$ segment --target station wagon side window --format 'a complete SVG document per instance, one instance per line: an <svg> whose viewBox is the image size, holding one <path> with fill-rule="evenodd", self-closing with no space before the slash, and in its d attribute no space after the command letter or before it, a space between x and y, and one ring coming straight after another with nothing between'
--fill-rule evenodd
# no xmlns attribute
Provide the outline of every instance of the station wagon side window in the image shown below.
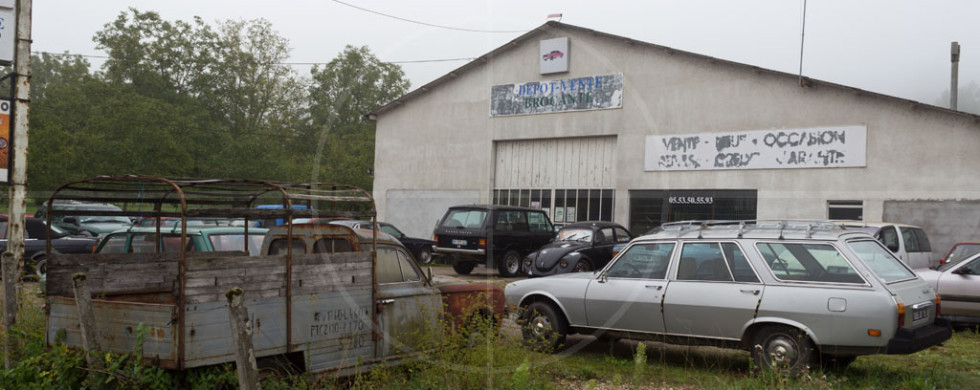
<svg viewBox="0 0 980 390"><path fill-rule="evenodd" d="M323 238L316 241L314 245L314 253L330 253L349 252L353 251L353 247L348 240L341 238Z"/></svg>
<svg viewBox="0 0 980 390"><path fill-rule="evenodd" d="M650 279L665 279L670 260L675 244L671 243L644 243L630 246L606 271L605 276L623 278Z"/></svg>
<svg viewBox="0 0 980 390"><path fill-rule="evenodd" d="M775 278L785 281L820 282L829 283L866 284L846 259L834 246L827 244L797 243L758 243L757 247Z"/></svg>
<svg viewBox="0 0 980 390"><path fill-rule="evenodd" d="M495 225L495 229L499 231L520 231L524 232L529 231L529 226L526 213L522 211L501 211L497 213L497 219Z"/></svg>
<svg viewBox="0 0 980 390"><path fill-rule="evenodd" d="M907 248L906 249L907 252L931 252L931 246L925 233L922 229L906 227L900 227L901 232L903 239L906 243Z"/></svg>
<svg viewBox="0 0 980 390"><path fill-rule="evenodd" d="M104 243L98 253L126 253L126 248L127 234L114 234L116 235L111 235L106 238Z"/></svg>
<svg viewBox="0 0 980 390"><path fill-rule="evenodd" d="M722 246L726 260L733 274L735 281L739 282L760 283L754 271L746 259L742 251L736 243L722 243Z"/></svg>
<svg viewBox="0 0 980 390"><path fill-rule="evenodd" d="M541 212L532 212L528 214L528 221L531 232L540 233L553 233L554 229L549 220L545 214Z"/></svg>
<svg viewBox="0 0 980 390"><path fill-rule="evenodd" d="M887 226L882 228L879 232L875 234L875 238L882 242L890 251L897 252L899 249L899 238L897 232L893 226Z"/></svg>
<svg viewBox="0 0 980 390"><path fill-rule="evenodd" d="M156 239L154 235L134 235L132 238L129 252L134 253L152 253L156 252L154 248L155 247Z"/></svg>
<svg viewBox="0 0 980 390"><path fill-rule="evenodd" d="M683 247L677 273L677 280L706 281L734 281L726 261L719 243L686 243Z"/></svg>
<svg viewBox="0 0 980 390"><path fill-rule="evenodd" d="M379 247L377 254L377 280L379 284L386 284L408 282L416 282L421 280L420 274L410 265L410 255L398 249L389 247Z"/></svg>
<svg viewBox="0 0 980 390"><path fill-rule="evenodd" d="M594 245L610 245L614 243L614 233L612 228L602 228L594 238Z"/></svg>
<svg viewBox="0 0 980 390"><path fill-rule="evenodd" d="M270 243L268 253L270 255L286 255L288 250L287 244L287 240L283 238L284 239L275 239ZM293 254L306 254L306 245L300 238L293 238L292 241Z"/></svg>
<svg viewBox="0 0 980 390"><path fill-rule="evenodd" d="M615 242L621 244L628 243L631 239L629 234L624 228L615 227L614 230L616 235Z"/></svg>

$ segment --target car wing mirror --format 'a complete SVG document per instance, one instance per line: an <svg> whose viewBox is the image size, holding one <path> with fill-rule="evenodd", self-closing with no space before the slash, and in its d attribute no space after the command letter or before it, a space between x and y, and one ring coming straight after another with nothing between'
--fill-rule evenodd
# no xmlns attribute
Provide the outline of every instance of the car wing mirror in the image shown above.
<svg viewBox="0 0 980 390"><path fill-rule="evenodd" d="M951 272L951 273L959 275L969 275L973 274L972 270L970 268L966 267L961 267L957 269Z"/></svg>

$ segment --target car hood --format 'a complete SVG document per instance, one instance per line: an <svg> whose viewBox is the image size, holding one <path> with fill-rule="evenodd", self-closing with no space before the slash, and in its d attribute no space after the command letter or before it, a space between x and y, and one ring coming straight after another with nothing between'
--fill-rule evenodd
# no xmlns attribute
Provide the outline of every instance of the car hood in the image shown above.
<svg viewBox="0 0 980 390"><path fill-rule="evenodd" d="M548 244L542 247L536 252L529 255L533 261L534 267L541 270L550 270L564 257L570 253L591 247L588 243L572 241L556 241Z"/></svg>

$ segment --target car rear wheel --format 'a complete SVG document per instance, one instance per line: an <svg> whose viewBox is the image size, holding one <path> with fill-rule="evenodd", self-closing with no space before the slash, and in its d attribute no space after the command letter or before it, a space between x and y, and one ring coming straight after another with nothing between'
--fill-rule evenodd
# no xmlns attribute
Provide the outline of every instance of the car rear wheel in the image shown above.
<svg viewBox="0 0 980 390"><path fill-rule="evenodd" d="M594 270L594 268L589 260L585 259L581 259L573 268L571 272L590 272Z"/></svg>
<svg viewBox="0 0 980 390"><path fill-rule="evenodd" d="M475 264L468 262L455 261L452 265L455 272L460 275L467 275L471 273L475 266Z"/></svg>
<svg viewBox="0 0 980 390"><path fill-rule="evenodd" d="M762 369L771 369L784 370L795 374L801 372L814 361L816 353L812 342L806 334L798 329L787 326L771 325L760 329L754 336L752 353L755 364Z"/></svg>
<svg viewBox="0 0 980 390"><path fill-rule="evenodd" d="M506 252L501 259L499 265L499 272L502 277L513 277L519 274L521 265L521 255L517 252L512 250Z"/></svg>
<svg viewBox="0 0 980 390"><path fill-rule="evenodd" d="M554 306L548 303L538 301L529 305L523 315L522 334L525 346L544 352L553 352L560 348L564 342L566 337L568 324L564 317L557 310Z"/></svg>
<svg viewBox="0 0 980 390"><path fill-rule="evenodd" d="M431 249L426 248L422 248L418 253L417 259L419 264L425 265L432 263L432 254Z"/></svg>

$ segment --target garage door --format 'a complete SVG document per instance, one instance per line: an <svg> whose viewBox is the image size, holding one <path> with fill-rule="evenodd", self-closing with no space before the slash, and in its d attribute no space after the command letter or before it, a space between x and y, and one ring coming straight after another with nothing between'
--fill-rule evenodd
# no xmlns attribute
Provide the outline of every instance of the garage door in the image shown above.
<svg viewBox="0 0 980 390"><path fill-rule="evenodd" d="M494 185L494 203L547 209L556 224L590 220L612 220L614 176L613 165L616 136L598 137L512 141L500 141L495 144Z"/></svg>

